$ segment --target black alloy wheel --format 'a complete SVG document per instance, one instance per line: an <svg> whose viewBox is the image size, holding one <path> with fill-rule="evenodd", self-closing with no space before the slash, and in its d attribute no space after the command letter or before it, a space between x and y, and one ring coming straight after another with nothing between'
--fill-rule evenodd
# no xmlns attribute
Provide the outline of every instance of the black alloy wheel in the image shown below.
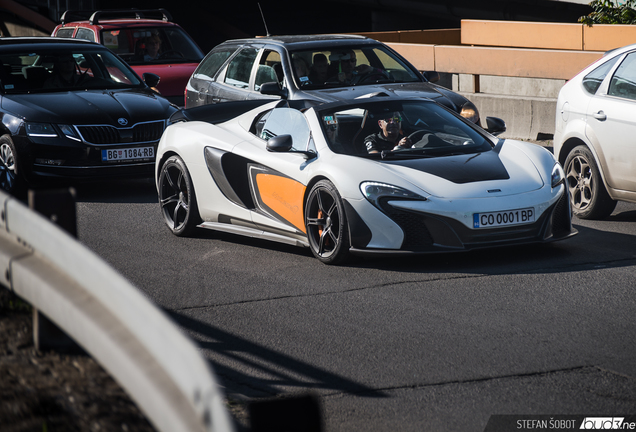
<svg viewBox="0 0 636 432"><path fill-rule="evenodd" d="M17 165L17 160L15 148L12 140L9 135L0 136L0 188L9 193L15 193L18 188L19 184Z"/></svg>
<svg viewBox="0 0 636 432"><path fill-rule="evenodd" d="M565 164L566 183L569 191L573 214L579 218L584 219L603 219L610 215L616 207L617 202L610 197L605 187L595 160L590 150L585 145L581 145L574 148L568 155Z"/></svg>
<svg viewBox="0 0 636 432"><path fill-rule="evenodd" d="M313 186L308 196L305 207L305 224L310 247L315 257L325 264L342 264L349 256L349 247L350 243L347 222L343 202L335 186L329 180L321 180Z"/></svg>
<svg viewBox="0 0 636 432"><path fill-rule="evenodd" d="M188 236L192 234L201 220L198 211L194 189L190 175L184 162L179 156L172 156L166 160L161 169L159 180L159 201L164 219L169 229L177 236Z"/></svg>

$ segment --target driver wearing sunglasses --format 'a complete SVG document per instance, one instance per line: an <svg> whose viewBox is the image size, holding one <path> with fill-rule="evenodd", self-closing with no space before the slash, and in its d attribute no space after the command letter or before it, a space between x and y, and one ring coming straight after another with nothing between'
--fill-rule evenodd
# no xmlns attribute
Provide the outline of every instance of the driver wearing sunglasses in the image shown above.
<svg viewBox="0 0 636 432"><path fill-rule="evenodd" d="M374 73L382 73L381 70L366 64L357 64L357 59L355 51L351 50L347 50L333 54L330 58L333 64L338 66L338 71L337 75L328 79L328 82L339 82L343 84L350 85L359 84L364 77Z"/></svg>
<svg viewBox="0 0 636 432"><path fill-rule="evenodd" d="M364 141L368 153L378 153L384 150L397 150L409 148L413 145L409 138L402 135L401 126L402 118L400 112L396 112L392 115L378 120L378 124L381 130L378 133L367 136Z"/></svg>

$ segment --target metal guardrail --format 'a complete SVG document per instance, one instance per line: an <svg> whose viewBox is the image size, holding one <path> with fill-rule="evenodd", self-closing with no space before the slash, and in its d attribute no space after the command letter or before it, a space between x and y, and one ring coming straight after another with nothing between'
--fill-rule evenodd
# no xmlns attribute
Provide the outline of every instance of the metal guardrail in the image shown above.
<svg viewBox="0 0 636 432"><path fill-rule="evenodd" d="M231 432L235 430L234 424L224 405L224 398L210 367L193 342L185 336L169 318L128 281L94 253L46 218L31 210L18 200L0 191L0 282L32 305L71 337L106 369L129 394L156 429L163 432L200 431Z"/></svg>

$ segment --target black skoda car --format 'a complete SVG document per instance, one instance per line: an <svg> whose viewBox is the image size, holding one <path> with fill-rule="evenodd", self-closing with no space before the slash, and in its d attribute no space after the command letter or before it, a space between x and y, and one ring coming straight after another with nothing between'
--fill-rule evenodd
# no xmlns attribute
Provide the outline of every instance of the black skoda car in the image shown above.
<svg viewBox="0 0 636 432"><path fill-rule="evenodd" d="M144 73L144 81L116 55L104 46L87 41L52 38L0 38L0 47L0 187L6 191L13 192L25 185L34 185L56 179L86 180L91 179L125 178L152 175L157 145L166 125L166 120L178 108L151 89L158 84L159 76Z"/></svg>

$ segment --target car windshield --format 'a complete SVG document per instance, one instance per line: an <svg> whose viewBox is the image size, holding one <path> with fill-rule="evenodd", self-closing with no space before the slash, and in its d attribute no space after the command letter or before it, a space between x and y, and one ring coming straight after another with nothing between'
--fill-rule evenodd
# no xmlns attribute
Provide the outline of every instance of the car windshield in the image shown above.
<svg viewBox="0 0 636 432"><path fill-rule="evenodd" d="M454 113L432 101L408 100L410 101L383 101L365 102L318 111L326 140L331 150L337 153L374 158L416 158L446 156L458 154L471 154L491 150L493 146L492 142L477 130L475 126L464 120ZM407 136L413 147L394 150L394 143ZM398 138L390 139L382 128L383 123L392 125ZM378 149L371 148L370 142L378 144ZM379 149L377 153L370 152Z"/></svg>
<svg viewBox="0 0 636 432"><path fill-rule="evenodd" d="M98 50L87 44L86 50L82 47L74 47L63 50L57 49L50 49L34 50L25 45L24 50L0 54L0 59L2 66L0 70L0 80L2 91L6 93L47 92L94 89L119 89L143 86L137 75L116 56L103 48Z"/></svg>
<svg viewBox="0 0 636 432"><path fill-rule="evenodd" d="M130 65L155 64L193 63L199 63L204 56L201 50L181 28L175 26L165 27L126 28L102 30L102 41L104 45L119 55Z"/></svg>
<svg viewBox="0 0 636 432"><path fill-rule="evenodd" d="M315 89L356 85L362 85L380 82L397 82L401 83L422 81L421 76L409 67L386 47L380 45L368 46L333 47L291 52L296 84L304 89Z"/></svg>

